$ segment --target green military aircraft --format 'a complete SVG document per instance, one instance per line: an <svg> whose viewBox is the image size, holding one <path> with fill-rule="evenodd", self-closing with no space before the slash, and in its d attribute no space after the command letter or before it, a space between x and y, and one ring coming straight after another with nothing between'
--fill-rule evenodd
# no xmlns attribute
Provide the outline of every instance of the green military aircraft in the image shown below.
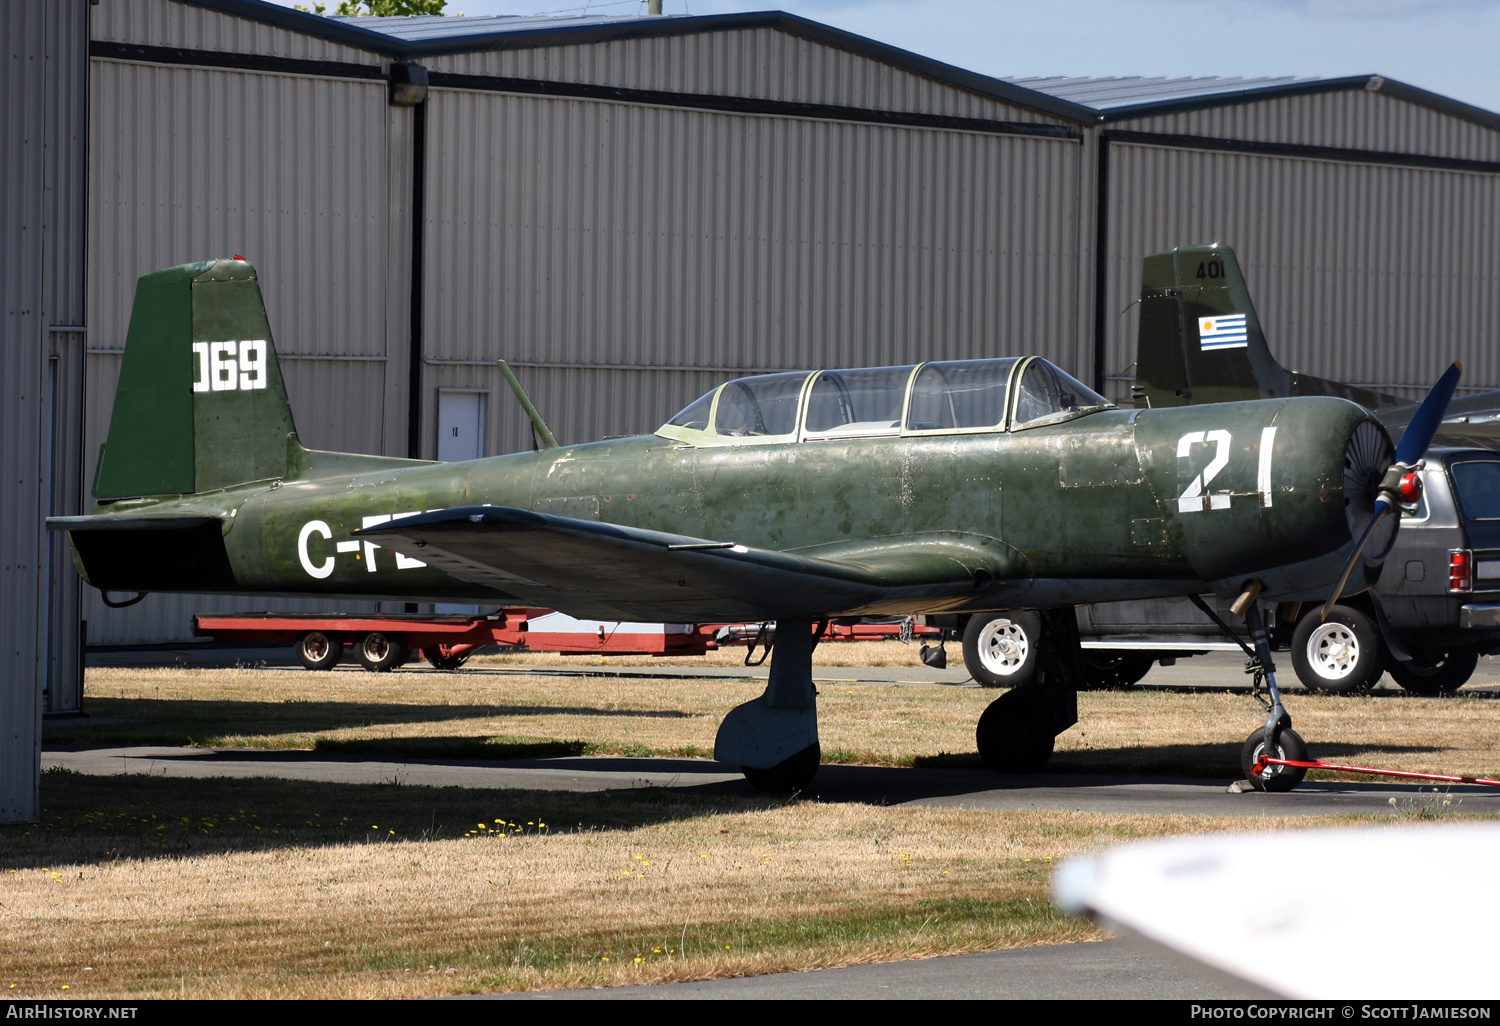
<svg viewBox="0 0 1500 1026"><path fill-rule="evenodd" d="M1374 390L1292 371L1280 364L1271 353L1233 248L1220 244L1184 246L1147 257L1143 263L1133 404L1155 409L1267 398L1325 395L1345 398L1371 410L1394 436L1400 437L1418 408L1417 402ZM1453 398L1433 440L1435 444L1500 449L1500 390Z"/></svg>
<svg viewBox="0 0 1500 1026"><path fill-rule="evenodd" d="M1039 357L927 362L912 366L765 374L726 382L646 436L559 446L536 416L542 450L450 464L308 450L298 441L254 268L237 258L184 265L145 276L139 282L108 438L98 463L92 515L49 519L49 527L69 531L79 572L103 591L279 594L549 606L580 617L645 621L777 621L766 693L731 711L718 730L715 753L762 789L797 790L817 771L819 752L811 656L817 620L910 612L946 614L1019 607L1043 609L1043 662L1034 682L1001 695L978 721L977 749L997 771L1036 771L1050 756L1055 736L1076 722L1076 685L1083 677L1072 603L1213 592L1240 597L1268 684L1268 721L1246 743L1247 767L1263 752L1306 755L1281 704L1255 593L1282 600L1321 598L1344 570L1377 566L1394 533L1404 452L1394 452L1385 430L1363 407L1339 397L1297 397L1182 408L1121 410ZM1303 770L1271 765L1255 781L1269 791L1294 787ZM1428 399L1422 416L1435 425L1456 379L1455 367Z"/></svg>

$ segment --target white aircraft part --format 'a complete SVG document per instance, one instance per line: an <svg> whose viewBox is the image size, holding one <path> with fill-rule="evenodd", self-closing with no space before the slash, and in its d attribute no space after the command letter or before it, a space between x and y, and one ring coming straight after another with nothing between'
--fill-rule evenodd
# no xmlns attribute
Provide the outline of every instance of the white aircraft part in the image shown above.
<svg viewBox="0 0 1500 1026"><path fill-rule="evenodd" d="M1493 923L1500 914L1500 879L1486 870L1500 849L1500 825L1454 824L1275 832L1186 838L1130 845L1063 863L1054 880L1054 898L1067 912L1086 913L1277 994L1296 999L1494 1001ZM1392 953L1430 951L1441 948L1441 960L1424 969L1394 967ZM1399 801L1440 807L1447 797L1428 791ZM1265 803L1289 800L1290 796L1244 795L1245 801Z"/></svg>

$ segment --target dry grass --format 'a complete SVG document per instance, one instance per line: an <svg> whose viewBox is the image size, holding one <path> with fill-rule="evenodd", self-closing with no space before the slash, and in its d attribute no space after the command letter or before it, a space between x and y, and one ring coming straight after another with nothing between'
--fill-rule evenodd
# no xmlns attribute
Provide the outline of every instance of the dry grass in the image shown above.
<svg viewBox="0 0 1500 1026"><path fill-rule="evenodd" d="M0 830L0 926L6 938L5 983L11 997L410 997L490 990L592 986L743 975L1097 938L1094 927L1060 916L1045 898L1051 861L1080 850L1149 835L1245 828L1244 821L832 805L670 791L578 795L242 780L46 775L41 826ZM760 691L755 681L543 676L479 669L455 673L270 670L89 670L85 704L95 720L49 727L48 738L508 756L552 752L706 754L723 712ZM1261 717L1244 695L1143 692L1080 695L1082 724L1061 737L1056 769L1237 776L1238 741ZM1297 725L1323 755L1382 764L1492 773L1500 702L1297 696ZM891 765L974 764L972 724L995 693L972 688L824 683L820 700L824 748L834 759ZM1254 829L1325 825L1327 821L1255 821Z"/></svg>
<svg viewBox="0 0 1500 1026"><path fill-rule="evenodd" d="M759 694L761 684L747 680L660 678L558 677L467 669L456 673L421 671L375 674L347 668L320 674L280 669L142 670L96 668L87 675L86 707L98 720L48 726L47 740L376 751L399 755L503 758L555 754L710 755L717 725L728 709ZM1080 696L1080 724L1059 737L1055 771L1181 775L1211 777L1237 776L1239 744L1264 716L1243 694L1147 692L1091 692ZM1323 758L1403 769L1493 776L1500 771L1500 702L1480 697L1433 700L1394 695L1353 699L1297 693L1290 704L1299 731ZM997 692L973 688L824 682L820 687L820 730L826 761L886 765L976 765L973 725Z"/></svg>
<svg viewBox="0 0 1500 1026"><path fill-rule="evenodd" d="M610 985L730 976L1094 939L1098 929L1055 912L1045 893L1053 860L1099 845L1159 834L1245 828L1243 821L1056 813L1001 813L695 797L680 794L583 796L233 780L182 782L142 777L102 778L47 774L44 826L4 831L0 916L7 944L3 976L10 997L412 997L482 991ZM1301 818L1294 823L1258 819L1253 829L1327 824Z"/></svg>

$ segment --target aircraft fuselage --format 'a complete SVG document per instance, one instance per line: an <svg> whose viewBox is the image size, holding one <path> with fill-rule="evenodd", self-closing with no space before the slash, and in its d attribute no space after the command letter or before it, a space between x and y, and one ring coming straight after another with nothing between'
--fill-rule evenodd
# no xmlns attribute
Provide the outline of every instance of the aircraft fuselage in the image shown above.
<svg viewBox="0 0 1500 1026"><path fill-rule="evenodd" d="M133 533L155 552L122 568L104 547L77 533L82 568L98 587L122 589L236 592L546 604L539 597L470 583L353 535L359 529L414 513L468 506L503 506L830 559L880 539L955 536L975 552L975 593L930 610L1102 600L1216 588L1233 591L1248 577L1261 576L1270 592L1290 595L1327 586L1352 537L1343 502L1346 441L1368 414L1351 402L1332 398L1294 398L1164 410L1101 410L1068 421L1020 430L694 446L655 434L447 464L305 452L295 479L247 484L213 493L102 504L95 513L207 515L219 524L184 542L181 529Z"/></svg>

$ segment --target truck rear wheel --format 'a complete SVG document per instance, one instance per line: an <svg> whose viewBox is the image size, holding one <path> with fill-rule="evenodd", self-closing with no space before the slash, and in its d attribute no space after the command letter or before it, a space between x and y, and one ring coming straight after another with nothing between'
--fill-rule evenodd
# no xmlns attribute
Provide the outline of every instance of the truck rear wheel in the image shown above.
<svg viewBox="0 0 1500 1026"><path fill-rule="evenodd" d="M298 638L294 646L295 656L305 669L317 671L330 670L341 660L343 653L343 641L337 634L315 630L306 632Z"/></svg>
<svg viewBox="0 0 1500 1026"><path fill-rule="evenodd" d="M386 634L381 632L369 632L361 637L354 647L356 659L367 670L374 672L386 672L403 664L406 659L406 650L399 636Z"/></svg>
<svg viewBox="0 0 1500 1026"><path fill-rule="evenodd" d="M1433 663L1418 659L1410 663L1401 663L1393 659L1387 669L1390 674L1403 689L1419 695L1432 696L1451 694L1468 681L1477 666L1478 652L1473 648L1461 648L1446 653Z"/></svg>
<svg viewBox="0 0 1500 1026"><path fill-rule="evenodd" d="M1291 649L1292 661L1297 677L1307 689L1326 693L1356 695L1368 692L1384 671L1384 658L1375 626L1365 614L1351 607L1335 605L1326 621L1320 619L1321 606L1314 606L1300 621L1294 634Z"/></svg>
<svg viewBox="0 0 1500 1026"><path fill-rule="evenodd" d="M1129 651L1085 650L1083 654L1087 683L1090 688L1109 690L1131 688L1150 672L1154 662L1150 655Z"/></svg>
<svg viewBox="0 0 1500 1026"><path fill-rule="evenodd" d="M985 687L1017 687L1030 682L1034 676L1040 640L1040 618L1037 612L1026 610L974 614L965 629L962 644L965 666L976 682Z"/></svg>

